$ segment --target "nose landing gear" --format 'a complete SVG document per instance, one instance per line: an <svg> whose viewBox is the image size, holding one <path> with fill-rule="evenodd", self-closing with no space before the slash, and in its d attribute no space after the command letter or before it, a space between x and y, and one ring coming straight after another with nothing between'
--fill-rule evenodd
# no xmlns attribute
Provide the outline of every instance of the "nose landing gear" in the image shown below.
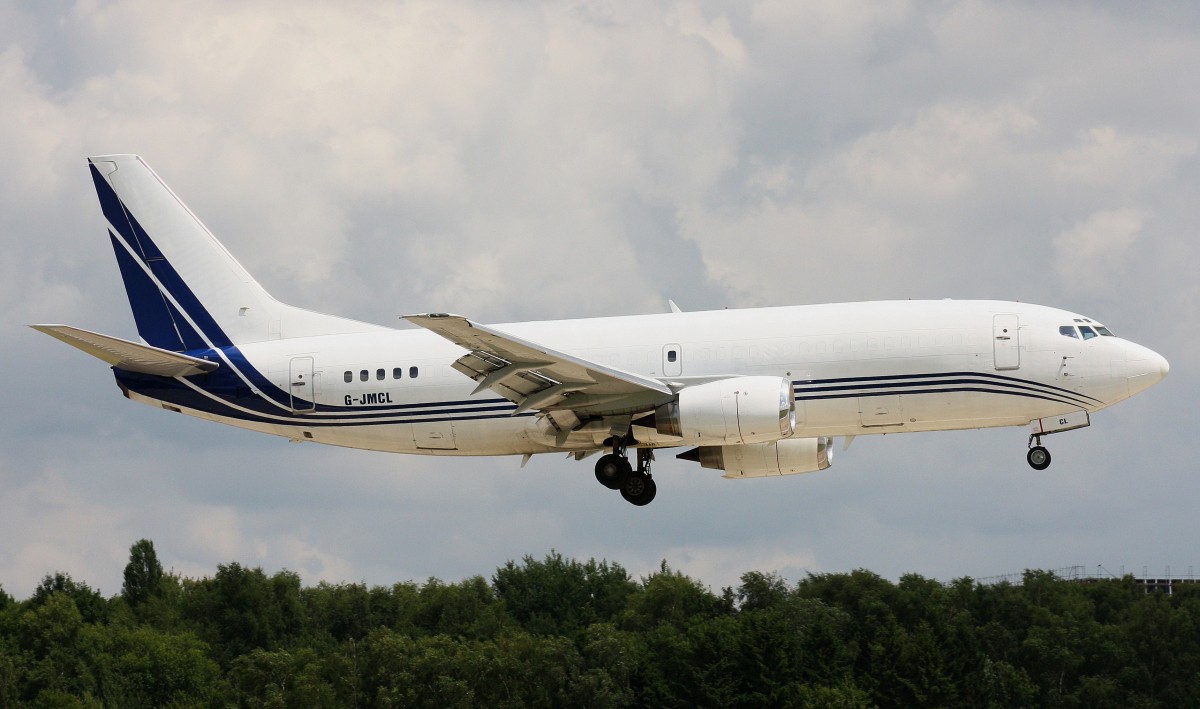
<svg viewBox="0 0 1200 709"><path fill-rule="evenodd" d="M634 505L643 506L652 501L656 494L656 486L650 474L650 466L653 459L653 450L637 448L637 469L633 469L627 457L625 441L620 438L613 441L613 453L606 454L599 459L595 468L595 476L600 483L610 489L619 490L624 499Z"/></svg>
<svg viewBox="0 0 1200 709"><path fill-rule="evenodd" d="M1027 463L1034 469L1040 471L1047 469L1051 462L1051 456L1048 450L1041 445L1041 435L1034 434L1030 436L1030 448L1027 454ZM1037 444L1034 447L1035 440Z"/></svg>
<svg viewBox="0 0 1200 709"><path fill-rule="evenodd" d="M1064 414L1037 419L1030 422L1032 430L1029 440L1029 450L1027 454L1027 461L1032 468L1039 471L1045 470L1051 464L1051 456L1048 450L1040 444L1043 436L1059 433L1086 427L1090 425L1090 413L1086 410L1079 410Z"/></svg>

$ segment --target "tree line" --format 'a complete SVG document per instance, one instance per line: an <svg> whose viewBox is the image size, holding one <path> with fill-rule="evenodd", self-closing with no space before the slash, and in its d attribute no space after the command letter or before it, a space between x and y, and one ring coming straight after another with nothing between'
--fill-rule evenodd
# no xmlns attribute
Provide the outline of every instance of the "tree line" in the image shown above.
<svg viewBox="0 0 1200 709"><path fill-rule="evenodd" d="M866 570L811 575L792 585L773 573L746 572L737 587L716 591L664 564L646 577L635 580L616 562L568 559L557 553L504 564L491 575L449 583L436 579L377 587L354 583L303 585L297 574L223 563L211 577L194 579L163 572L150 540L133 544L121 594L108 598L64 572L47 575L28 599L18 602L0 589L0 707L845 707L1161 707L1200 706L1200 593L1186 588L1171 595L1146 592L1129 578L1078 584L1041 571L1026 571L1021 583L980 584L968 578L945 583L912 574L892 582Z"/></svg>

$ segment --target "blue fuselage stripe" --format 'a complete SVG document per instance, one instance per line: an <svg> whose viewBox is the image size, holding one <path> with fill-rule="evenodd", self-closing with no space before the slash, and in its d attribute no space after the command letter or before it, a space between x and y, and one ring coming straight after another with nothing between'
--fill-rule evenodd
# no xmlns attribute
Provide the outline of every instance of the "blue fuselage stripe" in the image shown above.
<svg viewBox="0 0 1200 709"><path fill-rule="evenodd" d="M1057 393L1071 397L1079 397L1088 399L1097 404L1103 403L1098 399L1056 386L1039 382L985 372L960 372L939 373L849 377L814 380L797 380L792 383L798 388L806 388L816 385L850 384L864 382L897 382L897 386L903 386L899 382L915 380L965 378L991 380L983 383L1000 385L1020 385L1048 390L1047 393Z"/></svg>

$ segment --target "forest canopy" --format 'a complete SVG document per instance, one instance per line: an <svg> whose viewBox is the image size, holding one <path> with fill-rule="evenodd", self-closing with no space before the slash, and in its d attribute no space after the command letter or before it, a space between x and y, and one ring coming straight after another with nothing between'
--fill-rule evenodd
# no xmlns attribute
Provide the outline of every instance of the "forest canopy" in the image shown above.
<svg viewBox="0 0 1200 709"><path fill-rule="evenodd" d="M162 570L150 540L133 544L121 594L108 598L62 571L46 575L29 599L17 601L0 589L0 706L81 707L456 707L797 706L810 707L1013 706L1196 706L1200 675L1200 593L1196 587L1149 593L1130 577L1083 583L1029 570L1018 583L981 584L966 577L947 583L909 574L894 582L864 570L808 576L793 584L773 573L749 571L736 587L716 591L666 565L638 580L615 562L568 559L557 553L507 562L488 577L375 586L353 583L303 585L298 575L286 570L271 574L233 562L219 565L212 576L192 580Z"/></svg>

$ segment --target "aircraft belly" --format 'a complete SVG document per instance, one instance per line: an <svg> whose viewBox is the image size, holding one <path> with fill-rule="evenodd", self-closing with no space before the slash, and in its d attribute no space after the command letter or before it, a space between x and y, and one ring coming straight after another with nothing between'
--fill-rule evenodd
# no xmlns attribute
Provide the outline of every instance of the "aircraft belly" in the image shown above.
<svg viewBox="0 0 1200 709"><path fill-rule="evenodd" d="M389 423L369 426L347 426L315 427L311 429L302 429L301 437L296 440L311 440L320 443L360 449L402 453L416 452L411 423ZM303 431L310 433L312 438L303 437Z"/></svg>
<svg viewBox="0 0 1200 709"><path fill-rule="evenodd" d="M512 455L546 450L529 442L525 429L528 424L528 417L515 417L478 420L463 420L409 424L392 424L358 427L335 427L314 432L314 440L318 442L377 451L429 455Z"/></svg>
<svg viewBox="0 0 1200 709"><path fill-rule="evenodd" d="M531 425L532 417L524 416L506 416L500 418L458 421L454 423L458 454L467 455L503 455L529 452L531 446L528 439L527 428Z"/></svg>

